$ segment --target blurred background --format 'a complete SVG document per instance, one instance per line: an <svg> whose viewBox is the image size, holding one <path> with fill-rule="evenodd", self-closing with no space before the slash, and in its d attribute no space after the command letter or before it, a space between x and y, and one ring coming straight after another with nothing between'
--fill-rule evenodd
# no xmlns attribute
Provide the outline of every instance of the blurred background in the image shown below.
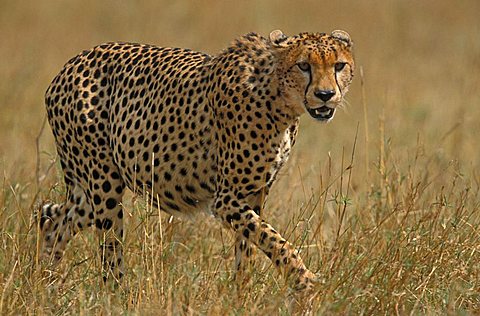
<svg viewBox="0 0 480 316"><path fill-rule="evenodd" d="M480 301L478 227L480 204L480 0L417 0L261 1L192 1L50 0L36 1L0 0L0 202L0 288L4 288L0 301L0 313L10 310L10 314L62 314L69 309L74 314L110 313L110 307L156 313L167 304L190 307L208 314L226 314L235 305L239 310L271 307L274 315L284 303L282 296L272 300L256 291L247 291L248 299L236 299L231 287L232 239L220 229L198 229L198 224L150 218L144 204L128 198L125 205L128 215L125 247L128 251L127 296L102 296L103 284L98 283L98 266L96 242L77 238L58 272L70 278L61 291L45 290L45 280L35 274L37 257L36 230L31 221L33 205L44 198L60 202L64 197L61 174L50 127L41 128L45 118L44 92L66 61L81 51L103 42L125 41L186 48L216 54L241 34L253 31L266 36L274 29L281 29L284 33L348 31L354 42L357 69L344 111L340 110L330 124L319 124L306 116L302 118L299 136L289 162L273 188L267 204L266 217L298 246L306 239L303 250L310 267L328 277L322 286L319 306L328 306L324 314L373 314L382 310L387 314L405 314L410 311L456 314L457 308L478 311ZM254 277L267 292L278 287L275 275L266 262ZM164 284L163 273L163 262L167 270ZM163 223L164 231L157 229L158 222ZM165 256L162 247L173 250Z"/></svg>
<svg viewBox="0 0 480 316"><path fill-rule="evenodd" d="M0 169L2 176L13 182L31 179L35 165L35 140L45 116L43 96L47 86L66 61L82 50L106 41L126 41L147 43L163 46L185 47L214 54L227 47L233 39L247 32L254 31L267 36L270 31L278 28L289 34L310 31L330 32L334 29L343 29L349 32L354 41L357 64L356 77L347 98L349 104L329 125L319 125L304 116L298 147L294 152L293 162L303 166L326 160L329 150L336 160L344 148L350 152L358 124L356 160L361 167L355 172L363 180L365 161L379 151L379 121L385 121L384 137L402 156L421 142L427 150L437 151L448 159L460 160L478 168L480 100L480 1L415 1L411 0L363 1L344 0L338 1L102 1L26 1L0 0ZM41 136L42 164L48 164L49 157L55 154L51 133L47 127ZM360 69L363 69L363 95L362 90Z"/></svg>

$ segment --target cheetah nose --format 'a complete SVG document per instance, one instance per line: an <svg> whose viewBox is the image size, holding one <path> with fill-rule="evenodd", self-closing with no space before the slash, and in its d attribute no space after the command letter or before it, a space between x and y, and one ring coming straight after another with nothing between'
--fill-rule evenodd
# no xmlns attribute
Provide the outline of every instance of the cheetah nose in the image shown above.
<svg viewBox="0 0 480 316"><path fill-rule="evenodd" d="M332 98L335 94L335 91L333 90L318 90L314 92L314 95L319 98L323 101L326 102Z"/></svg>

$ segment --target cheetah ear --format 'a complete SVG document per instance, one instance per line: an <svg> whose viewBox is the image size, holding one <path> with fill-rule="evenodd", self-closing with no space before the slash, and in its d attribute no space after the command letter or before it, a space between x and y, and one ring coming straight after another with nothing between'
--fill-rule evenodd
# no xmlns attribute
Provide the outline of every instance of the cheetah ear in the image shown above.
<svg viewBox="0 0 480 316"><path fill-rule="evenodd" d="M275 30L271 32L269 36L269 39L271 43L274 47L286 47L285 43L284 43L287 39L288 37L280 30Z"/></svg>
<svg viewBox="0 0 480 316"><path fill-rule="evenodd" d="M340 30L335 30L331 32L331 36L335 38L344 42L349 45L349 46L353 44L351 40L350 36L346 31Z"/></svg>

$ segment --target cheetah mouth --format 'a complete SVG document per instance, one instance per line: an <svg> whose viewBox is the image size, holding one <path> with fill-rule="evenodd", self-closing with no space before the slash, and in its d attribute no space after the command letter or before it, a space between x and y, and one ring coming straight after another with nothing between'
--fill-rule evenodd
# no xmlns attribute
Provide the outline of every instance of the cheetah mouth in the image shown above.
<svg viewBox="0 0 480 316"><path fill-rule="evenodd" d="M308 112L310 116L317 120L322 121L328 121L332 119L335 113L335 109L327 106L322 106L322 107L311 109L313 108L306 107Z"/></svg>

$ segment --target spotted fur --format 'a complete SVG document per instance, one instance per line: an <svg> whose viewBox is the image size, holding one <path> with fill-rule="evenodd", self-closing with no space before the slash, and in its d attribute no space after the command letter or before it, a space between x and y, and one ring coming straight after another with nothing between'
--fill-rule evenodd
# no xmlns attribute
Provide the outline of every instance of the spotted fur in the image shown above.
<svg viewBox="0 0 480 316"><path fill-rule="evenodd" d="M296 289L311 288L315 275L307 269L295 248L266 221L261 211L270 187L287 159L296 137L299 117L305 111L320 122L330 120L343 99L353 76L352 42L346 32L336 30L330 34L306 33L288 37L280 31L273 31L268 39L252 33L241 37L225 50L216 56L178 48L163 48L149 45L122 43L108 43L87 50L71 59L54 79L46 93L46 106L65 180L67 195L65 203L43 205L40 221L44 257L54 263L60 259L67 244L76 233L89 226L94 226L102 242L100 252L106 274L119 278L123 271L122 243L123 233L123 212L121 203L126 187L139 194L152 193L161 210L173 214L192 214L201 210L210 211L236 234L236 269L241 272L251 254L253 245L262 250L285 275L292 277Z"/></svg>

